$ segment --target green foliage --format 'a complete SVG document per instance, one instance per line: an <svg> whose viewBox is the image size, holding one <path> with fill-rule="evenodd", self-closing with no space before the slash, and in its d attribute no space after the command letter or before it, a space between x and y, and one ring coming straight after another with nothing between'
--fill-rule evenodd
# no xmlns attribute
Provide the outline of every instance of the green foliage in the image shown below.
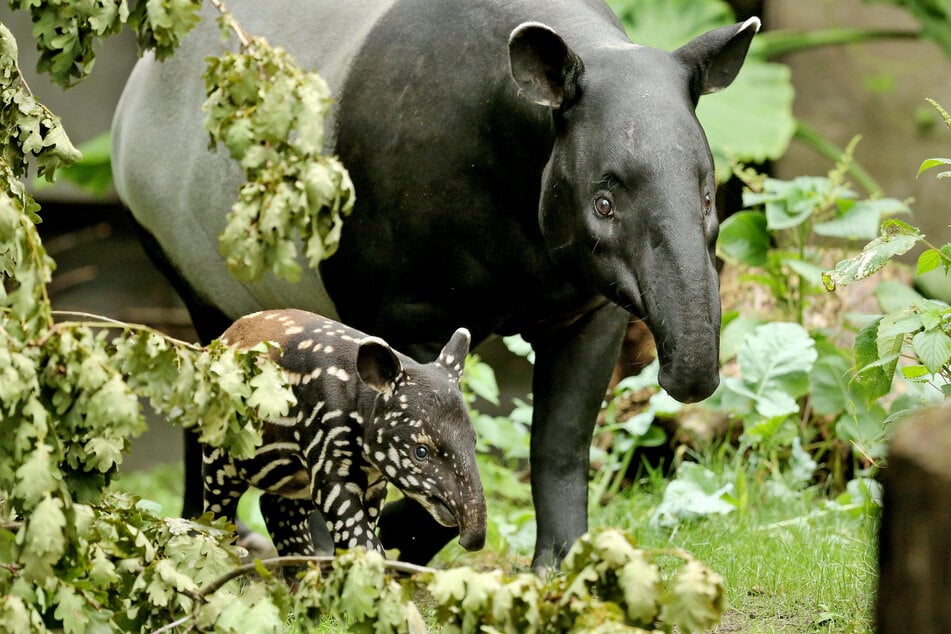
<svg viewBox="0 0 951 634"><path fill-rule="evenodd" d="M900 300L891 302L884 315L865 326L856 339L855 350L858 380L866 387L870 397L877 398L889 393L897 367L904 379L930 383L947 397L951 395L951 308L944 302L926 299L914 293L905 292ZM928 242L918 228L893 219L882 223L880 236L868 243L859 255L838 262L833 270L822 273L824 286L830 291L873 275L894 257L906 253L920 243L927 247L917 258L916 275L922 275L943 266L945 275L951 275L951 242L939 247ZM917 175L933 167L949 163L947 159L928 159L922 163ZM934 106L951 131L951 117L935 100L927 100ZM900 357L910 359L911 363L899 365ZM951 172L941 172L937 178L943 178Z"/></svg>
<svg viewBox="0 0 951 634"><path fill-rule="evenodd" d="M946 55L951 56L951 31L948 27L951 22L951 4L946 0L866 0L866 2L884 2L904 8L921 24L921 33L923 37L930 39L940 46L945 51Z"/></svg>
<svg viewBox="0 0 951 634"><path fill-rule="evenodd" d="M337 250L344 217L351 212L354 202L353 186L345 169L335 158L322 156L323 124L330 102L328 85L315 73L304 73L282 48L273 48L263 39L245 35L226 12L222 24L239 32L243 51L209 59L204 76L208 97L203 106L206 127L213 142L222 142L244 171L247 182L241 186L218 247L236 278L253 281L268 270L290 282L298 279L301 271L295 239L298 235L304 242L304 253L312 268ZM257 77L267 77L269 81L257 81Z"/></svg>
<svg viewBox="0 0 951 634"><path fill-rule="evenodd" d="M12 33L0 23L0 101L3 105L0 116L0 127L5 132L0 145L0 156L6 169L11 170L18 177L26 174L28 156L35 157L39 176L51 180L56 169L80 158L80 154L70 142L63 129L59 118L37 101L23 81L17 65L18 48Z"/></svg>
<svg viewBox="0 0 951 634"><path fill-rule="evenodd" d="M56 170L55 181L67 180L93 196L104 196L112 185L112 173L110 155L110 135L107 131L79 145L77 149L81 152L82 158L66 167ZM33 181L33 190L38 191L48 187L50 181L45 181L38 178Z"/></svg>
<svg viewBox="0 0 951 634"><path fill-rule="evenodd" d="M747 170L736 169L736 174L748 185L743 197L744 206L751 209L730 216L722 225L717 247L718 255L728 262L744 265L758 270L746 276L770 289L782 317L802 323L806 309L810 306L812 298L821 294L822 250L816 246L820 237L846 241L873 238L884 216L910 213L905 202L887 198L857 200L858 195L847 186L844 179L850 165L857 137L849 146L839 163L824 177L798 177L788 181L761 177Z"/></svg>
<svg viewBox="0 0 951 634"><path fill-rule="evenodd" d="M595 446L592 450L592 462L600 465L593 477L591 499L593 503L601 503L614 496L621 490L637 448L662 446L668 440L663 428L653 423L659 418L675 418L682 409L682 405L660 388L658 380L659 364L656 360L638 374L619 381L603 409L604 425L597 429ZM631 411L623 411L625 404L639 398L643 400L645 393L649 394L646 404L635 413ZM602 438L610 438L608 450L597 450Z"/></svg>
<svg viewBox="0 0 951 634"><path fill-rule="evenodd" d="M730 159L750 162L763 162L784 155L795 130L795 123L792 113L793 92L789 68L785 65L767 62L753 50L731 87L719 94L703 96L696 111L708 138L716 164L718 177L724 181L730 176ZM633 42L670 50L709 30L736 22L728 4L720 0L608 0L608 4L620 18ZM739 128L745 132L740 136L736 132Z"/></svg>
<svg viewBox="0 0 951 634"><path fill-rule="evenodd" d="M12 8L30 11L34 25L33 32L40 55L38 71L49 73L54 82L65 87L82 79L93 70L95 58L94 44L97 39L116 34L127 24L135 31L140 50L153 50L159 59L167 57L197 22L201 0L165 0L161 1L91 0L80 2L72 0L9 0Z"/></svg>

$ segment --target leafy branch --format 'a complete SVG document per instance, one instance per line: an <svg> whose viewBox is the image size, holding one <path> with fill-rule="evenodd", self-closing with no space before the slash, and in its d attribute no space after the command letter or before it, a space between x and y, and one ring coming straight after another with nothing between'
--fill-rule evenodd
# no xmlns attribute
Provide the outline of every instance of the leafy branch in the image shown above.
<svg viewBox="0 0 951 634"><path fill-rule="evenodd" d="M203 106L206 127L214 143L221 142L243 169L247 182L240 187L238 197L227 218L227 225L220 238L219 249L236 278L254 281L267 270L284 279L296 281L302 272L294 236L300 235L309 265L313 268L336 251L343 226L342 218L351 212L355 198L350 177L338 159L322 155L324 121L330 104L329 89L319 74L302 71L283 49L271 47L263 38L248 35L220 0L215 0L222 29L236 33L241 44L241 51L209 59L204 76L208 97Z"/></svg>

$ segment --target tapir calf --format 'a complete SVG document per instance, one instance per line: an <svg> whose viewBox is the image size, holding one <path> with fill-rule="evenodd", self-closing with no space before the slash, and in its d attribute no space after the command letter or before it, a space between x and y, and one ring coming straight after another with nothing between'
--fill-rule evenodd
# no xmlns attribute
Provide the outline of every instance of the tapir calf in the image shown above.
<svg viewBox="0 0 951 634"><path fill-rule="evenodd" d="M279 555L315 554L308 519L315 509L321 510L336 549L359 547L384 552L375 530L390 482L425 508L442 526L458 526L461 546L471 551L483 547L486 529L486 505L475 458L475 435L458 385L471 338L468 330L457 329L434 363L420 364L394 350L384 341L315 314L299 310L274 310L251 314L236 321L221 337L229 344L247 348L265 340L278 343L270 355L286 370L298 402L287 417L265 422L263 443L252 458L238 461L220 449L204 449L204 501L206 510L234 519L238 498L250 484L263 490L262 511Z"/></svg>

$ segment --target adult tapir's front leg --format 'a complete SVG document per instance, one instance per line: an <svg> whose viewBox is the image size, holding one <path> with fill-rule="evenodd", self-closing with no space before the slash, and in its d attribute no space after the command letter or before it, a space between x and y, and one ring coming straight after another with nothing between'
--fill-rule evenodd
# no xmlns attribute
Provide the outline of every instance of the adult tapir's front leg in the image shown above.
<svg viewBox="0 0 951 634"><path fill-rule="evenodd" d="M531 339L536 355L533 383L534 403L530 455L532 489L537 523L537 535L533 567L539 571L547 566L558 565L573 542L587 531L587 506L589 455L593 429L620 347L628 315L613 304L605 304L563 328L553 330Z"/></svg>

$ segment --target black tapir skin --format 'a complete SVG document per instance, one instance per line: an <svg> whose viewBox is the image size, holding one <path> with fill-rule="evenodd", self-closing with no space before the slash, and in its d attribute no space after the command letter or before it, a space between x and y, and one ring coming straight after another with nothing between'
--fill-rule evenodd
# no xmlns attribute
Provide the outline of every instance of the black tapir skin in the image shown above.
<svg viewBox="0 0 951 634"><path fill-rule="evenodd" d="M289 50L306 67L317 69L331 85L336 101L324 145L347 165L358 195L355 210L346 221L339 252L295 286L266 277L253 285L231 279L217 251L217 238L239 185L238 170L223 151L208 153L201 123L203 57L221 50L217 27L207 19L170 61L141 60L129 81L113 125L113 159L118 191L140 225L144 239L184 296L202 339L213 337L243 313L289 305L323 314L378 336L423 362L433 359L454 329L465 325L477 343L491 334L521 333L536 349L531 457L533 494L537 517L536 568L557 563L571 543L586 530L588 451L594 423L619 347L628 312L644 318L656 338L661 365L660 382L677 400L694 402L711 394L718 382L719 295L713 252L717 231L712 158L694 111L699 96L725 88L738 72L759 22L755 18L699 37L673 53L633 45L608 7L598 0L298 0L231 0L228 4L245 29ZM385 512L381 525L383 544L400 547L406 560L427 560L450 536L427 531L424 511L405 503ZM200 481L189 474L187 511L200 509Z"/></svg>

